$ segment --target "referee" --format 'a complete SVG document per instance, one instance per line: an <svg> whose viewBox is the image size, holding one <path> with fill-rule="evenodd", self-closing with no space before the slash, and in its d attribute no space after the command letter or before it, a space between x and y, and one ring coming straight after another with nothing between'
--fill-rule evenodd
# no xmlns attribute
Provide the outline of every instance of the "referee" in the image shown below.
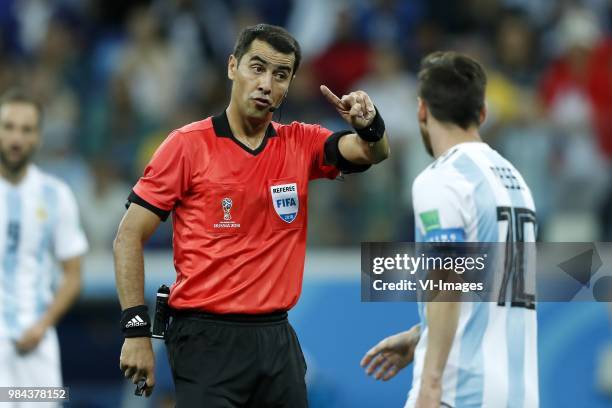
<svg viewBox="0 0 612 408"><path fill-rule="evenodd" d="M150 395L154 386L154 355L149 337L150 319L144 299L143 244L172 211L174 260L177 275L169 299L174 317L165 337L176 390L176 407L307 407L305 379L306 365L297 337L287 319L287 311L295 305L300 295L305 257L308 185L310 180L324 177L332 179L343 173L360 172L388 157L389 148L383 120L366 93L359 90L339 98L323 85L321 91L346 122L355 129L334 133L320 126L294 122L288 125L272 122L272 112L281 105L299 66L301 55L299 44L285 29L275 26L260 24L243 29L228 60L228 76L232 83L230 103L224 113L185 126L172 132L156 152L129 197L128 209L120 225L114 245L116 283L122 310L122 328L125 338L120 357L120 369L135 382L146 377L145 395Z"/></svg>

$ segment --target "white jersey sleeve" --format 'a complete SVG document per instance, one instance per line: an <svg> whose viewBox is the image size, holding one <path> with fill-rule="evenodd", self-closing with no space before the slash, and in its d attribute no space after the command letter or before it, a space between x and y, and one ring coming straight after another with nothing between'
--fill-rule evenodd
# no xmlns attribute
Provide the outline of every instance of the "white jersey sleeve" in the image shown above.
<svg viewBox="0 0 612 408"><path fill-rule="evenodd" d="M473 216L473 206L471 202L472 187L459 173L446 171L443 173L432 167L420 175L413 183L413 204L415 215L416 242L462 242L467 240L470 233L470 221Z"/></svg>
<svg viewBox="0 0 612 408"><path fill-rule="evenodd" d="M57 259L61 261L79 256L84 255L88 248L88 243L80 223L78 207L74 196L69 187L62 183L58 189L58 198L59 202L58 213L58 218L55 224L54 237L54 254Z"/></svg>

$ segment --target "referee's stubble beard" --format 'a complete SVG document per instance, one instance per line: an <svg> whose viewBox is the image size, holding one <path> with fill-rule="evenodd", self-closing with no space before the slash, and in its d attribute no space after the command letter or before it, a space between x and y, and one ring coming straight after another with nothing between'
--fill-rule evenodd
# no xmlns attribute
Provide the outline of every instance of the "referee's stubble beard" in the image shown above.
<svg viewBox="0 0 612 408"><path fill-rule="evenodd" d="M232 82L230 109L239 113L241 117L263 121L270 121L272 117L271 108L275 108L279 105L288 89L294 72L281 74L276 68L280 66L293 67L295 57L293 53L285 54L278 51L266 42L257 39L252 42L248 51L238 60L231 54L228 61L228 77Z"/></svg>

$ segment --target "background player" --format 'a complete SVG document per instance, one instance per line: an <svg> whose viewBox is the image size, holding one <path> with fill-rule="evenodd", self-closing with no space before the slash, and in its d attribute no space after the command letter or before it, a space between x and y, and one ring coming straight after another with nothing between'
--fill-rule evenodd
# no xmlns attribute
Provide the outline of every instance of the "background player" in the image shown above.
<svg viewBox="0 0 612 408"><path fill-rule="evenodd" d="M74 302L80 291L81 258L87 250L87 241L80 227L76 202L68 186L60 180L45 173L32 163L33 156L40 143L41 109L35 101L19 90L10 90L0 98L0 268L2 278L0 286L0 386L23 387L62 386L58 341L54 327ZM59 260L63 276L56 276L56 264Z"/></svg>
<svg viewBox="0 0 612 408"><path fill-rule="evenodd" d="M419 74L419 97L418 118L424 145L435 161L418 176L413 185L413 194L417 241L438 241L453 236L459 241L478 242L505 242L511 250L504 275L509 283L501 286L499 302L464 303L452 302L434 302L419 304L420 324L405 332L386 338L367 352L362 361L368 375L374 374L376 379L389 380L414 359L413 385L408 397L406 407L538 407L538 377L535 299L528 286L518 282L529 282L529 278L516 276L518 270L514 253L516 241L535 242L535 209L530 190L514 166L481 141L478 130L486 116L485 101L486 75L479 63L468 57L452 52L436 52L426 57L422 62Z"/></svg>
<svg viewBox="0 0 612 408"><path fill-rule="evenodd" d="M142 246L159 224L173 211L174 257L177 277L168 302L176 314L168 333L167 344L176 390L177 406L237 407L242 406L306 407L305 361L295 333L287 321L287 311L296 304L301 290L306 241L308 182L317 178L335 178L341 172L363 171L388 157L389 149L383 120L366 93L359 90L339 98L323 85L320 90L354 131L333 132L320 126L294 122L288 125L272 122L272 113L283 101L299 66L301 55L299 44L286 30L265 23L243 29L228 61L227 74L232 83L230 104L222 114L187 125L171 133L155 154L129 198L131 204L118 230L115 248L117 289L123 310L122 327L126 337L120 359L121 370L135 382L146 376L148 395L154 386L152 352L148 325L133 326L131 319L149 321L143 293L144 279Z"/></svg>

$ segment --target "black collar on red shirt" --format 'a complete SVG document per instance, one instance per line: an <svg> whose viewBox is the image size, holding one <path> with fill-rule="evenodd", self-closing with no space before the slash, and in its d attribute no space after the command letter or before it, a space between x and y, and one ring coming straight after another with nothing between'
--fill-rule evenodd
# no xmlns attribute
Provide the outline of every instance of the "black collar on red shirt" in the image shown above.
<svg viewBox="0 0 612 408"><path fill-rule="evenodd" d="M212 117L212 122L215 133L218 137L222 137L229 138L235 142L240 147L252 155L257 155L265 148L268 138L278 136L271 122L267 128L263 140L256 149L252 149L241 142L235 137L230 127L226 112L225 111L220 114Z"/></svg>

